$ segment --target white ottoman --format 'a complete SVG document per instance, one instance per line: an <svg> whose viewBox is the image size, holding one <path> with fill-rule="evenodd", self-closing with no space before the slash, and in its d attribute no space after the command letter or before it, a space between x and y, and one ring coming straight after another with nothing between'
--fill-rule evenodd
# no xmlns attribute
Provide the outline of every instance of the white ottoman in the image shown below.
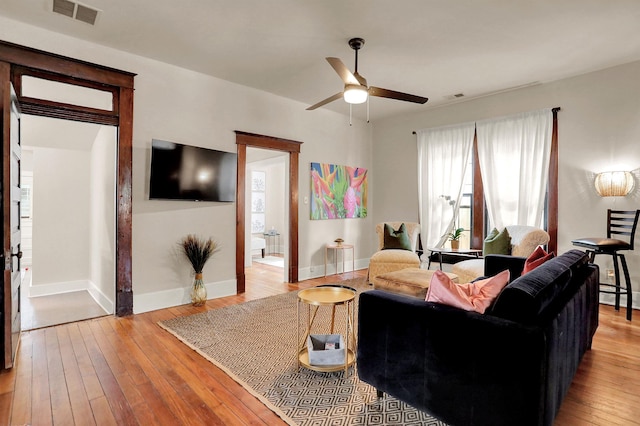
<svg viewBox="0 0 640 426"><path fill-rule="evenodd" d="M408 268L400 270L386 273L377 276L373 281L374 289L384 290L413 296L421 299L425 299L434 270L430 270L415 268ZM458 282L458 278L455 274L449 273L445 274L455 282Z"/></svg>
<svg viewBox="0 0 640 426"><path fill-rule="evenodd" d="M471 260L466 260L456 263L452 267L452 272L457 275L460 283L468 283L479 277L484 276L484 259L469 259Z"/></svg>

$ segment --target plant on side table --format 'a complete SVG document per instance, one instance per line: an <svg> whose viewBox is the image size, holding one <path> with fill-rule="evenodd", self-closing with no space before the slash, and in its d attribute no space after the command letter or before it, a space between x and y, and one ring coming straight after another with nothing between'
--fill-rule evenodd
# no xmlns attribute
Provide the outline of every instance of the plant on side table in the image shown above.
<svg viewBox="0 0 640 426"><path fill-rule="evenodd" d="M193 306L201 306L205 304L207 299L207 292L203 280L202 272L206 263L220 248L217 242L210 238L206 240L199 238L192 233L183 238L179 244L185 256L189 261L195 273L195 278L191 292L191 300Z"/></svg>
<svg viewBox="0 0 640 426"><path fill-rule="evenodd" d="M464 228L461 227L456 229L452 232L448 234L448 238L451 244L451 249L455 250L459 249L459 241L464 232Z"/></svg>

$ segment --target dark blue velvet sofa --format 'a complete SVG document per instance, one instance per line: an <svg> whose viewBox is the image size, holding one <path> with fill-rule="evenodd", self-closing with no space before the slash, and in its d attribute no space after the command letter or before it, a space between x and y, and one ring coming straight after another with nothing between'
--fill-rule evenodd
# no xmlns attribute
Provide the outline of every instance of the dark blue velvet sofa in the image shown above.
<svg viewBox="0 0 640 426"><path fill-rule="evenodd" d="M586 254L577 250L572 250L547 262L524 276L519 277L525 259L506 256L486 256L485 274L489 276L508 268L515 279L505 287L487 313L480 314L381 290L364 291L359 297L357 367L360 379L374 386L381 397L387 393L452 425L551 425L555 417L582 358L591 345L598 323L598 267L588 263Z"/></svg>

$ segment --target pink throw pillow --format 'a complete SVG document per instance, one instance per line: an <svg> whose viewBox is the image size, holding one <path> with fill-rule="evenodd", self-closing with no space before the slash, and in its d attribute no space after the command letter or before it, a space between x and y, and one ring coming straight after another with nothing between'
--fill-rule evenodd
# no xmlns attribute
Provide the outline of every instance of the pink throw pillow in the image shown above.
<svg viewBox="0 0 640 426"><path fill-rule="evenodd" d="M521 275L524 275L529 272L533 270L547 261L555 257L554 252L548 253L541 247L543 246L538 246L530 256L526 259L524 267Z"/></svg>
<svg viewBox="0 0 640 426"><path fill-rule="evenodd" d="M464 310L477 312L483 314L491 304L497 297L502 290L509 282L510 274L508 269L492 277L471 283L459 284L454 283L443 271L436 270L431 279L429 288L425 300L431 302L435 302L459 308Z"/></svg>

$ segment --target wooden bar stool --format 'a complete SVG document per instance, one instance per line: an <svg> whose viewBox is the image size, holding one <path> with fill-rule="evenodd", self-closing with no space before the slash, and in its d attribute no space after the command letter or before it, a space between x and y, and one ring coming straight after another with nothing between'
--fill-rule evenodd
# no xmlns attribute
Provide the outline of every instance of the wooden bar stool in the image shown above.
<svg viewBox="0 0 640 426"><path fill-rule="evenodd" d="M590 258L590 263L594 262L595 255L603 254L612 256L615 274L615 284L604 283L600 283L600 293L615 294L615 309L619 311L620 303L620 296L625 293L627 300L627 309L626 313L627 320L631 321L632 317L632 290L630 277L625 257L618 251L633 250L636 230L640 214L640 210L630 211L613 210L609 209L607 215L607 238L582 238L571 241L574 245L586 248ZM626 289L621 287L619 272L618 259L620 262L625 278ZM624 238L629 240L627 241L619 238Z"/></svg>

